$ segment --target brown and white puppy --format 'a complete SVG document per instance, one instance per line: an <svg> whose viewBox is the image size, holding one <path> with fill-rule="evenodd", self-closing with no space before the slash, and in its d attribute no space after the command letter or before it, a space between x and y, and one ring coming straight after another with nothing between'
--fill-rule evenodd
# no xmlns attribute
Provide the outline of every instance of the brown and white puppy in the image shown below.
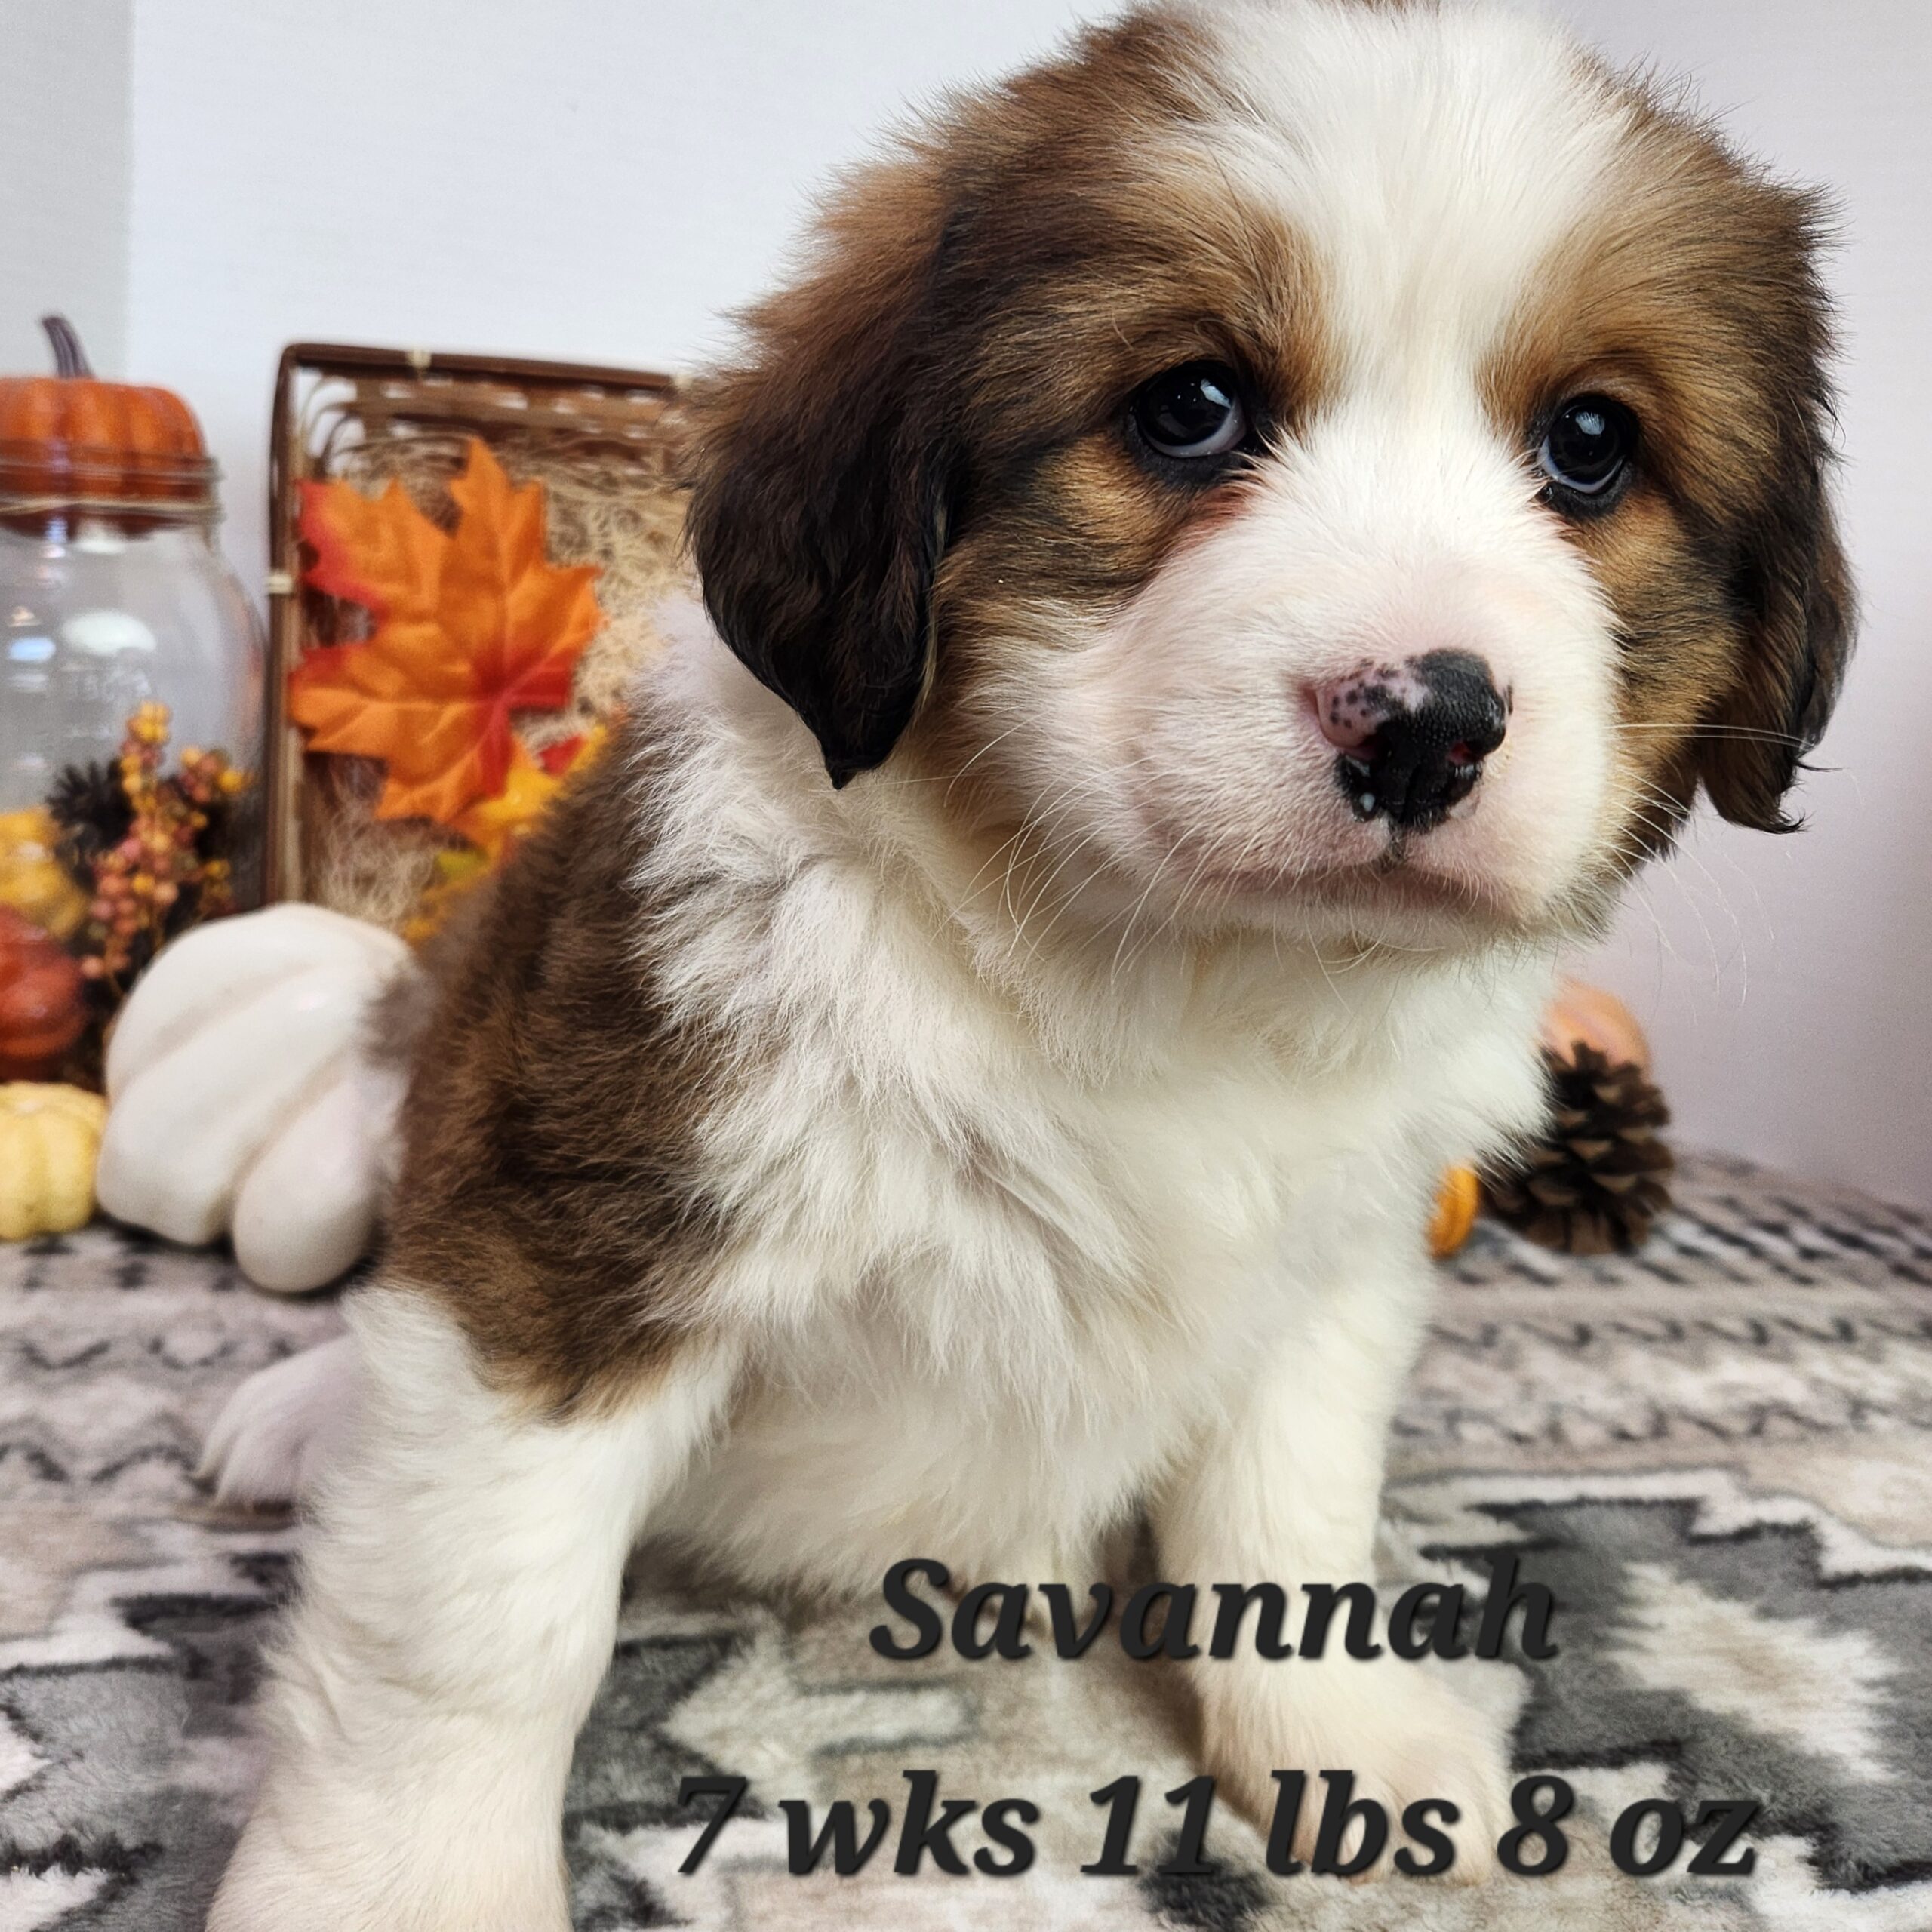
<svg viewBox="0 0 1932 1932"><path fill-rule="evenodd" d="M213 1916L220 1932L543 1932L568 1921L557 1819L573 1736L605 1666L626 1553L643 1534L680 1539L745 1578L869 1589L909 1554L977 1579L1091 1579L1102 1538L1145 1513L1169 1578L1337 1581L1368 1574L1386 1427L1429 1290L1419 1232L1437 1174L1536 1122L1535 1023L1558 943L1590 931L1703 789L1728 818L1777 829L1797 759L1823 729L1847 645L1847 592L1826 498L1826 335L1814 206L1735 159L1709 131L1512 12L1344 0L1228 0L1140 10L915 135L832 205L809 272L752 316L744 357L703 389L689 525L710 620L692 614L617 746L528 842L415 1002L402 1171L379 1284L354 1298L358 1417L329 1478L270 1693L274 1761ZM1384 1798L1455 1800L1462 1874L1481 1872L1504 1814L1502 1746L1414 1668L1282 1669L1249 1656L1198 1666L1204 1755L1238 1801L1264 1807L1273 1767L1350 1765Z"/></svg>

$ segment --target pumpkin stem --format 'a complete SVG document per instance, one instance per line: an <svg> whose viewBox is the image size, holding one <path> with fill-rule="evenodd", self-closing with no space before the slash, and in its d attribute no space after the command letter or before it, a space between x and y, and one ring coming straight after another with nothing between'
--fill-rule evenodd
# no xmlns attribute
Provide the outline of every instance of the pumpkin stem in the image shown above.
<svg viewBox="0 0 1932 1932"><path fill-rule="evenodd" d="M57 375L63 378L91 378L94 374L75 330L64 316L54 313L40 318L42 326L48 335L54 352Z"/></svg>

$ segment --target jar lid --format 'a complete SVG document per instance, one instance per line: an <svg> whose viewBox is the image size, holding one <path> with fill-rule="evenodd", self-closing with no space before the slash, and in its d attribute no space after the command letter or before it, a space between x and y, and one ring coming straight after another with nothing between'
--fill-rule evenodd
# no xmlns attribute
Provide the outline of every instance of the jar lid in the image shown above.
<svg viewBox="0 0 1932 1932"><path fill-rule="evenodd" d="M32 519L85 514L134 528L163 522L209 521L217 513L217 466L208 455L197 419L182 398L165 389L103 381L94 377L75 332L64 318L52 315L42 319L55 355L55 374L0 379L0 515Z"/></svg>

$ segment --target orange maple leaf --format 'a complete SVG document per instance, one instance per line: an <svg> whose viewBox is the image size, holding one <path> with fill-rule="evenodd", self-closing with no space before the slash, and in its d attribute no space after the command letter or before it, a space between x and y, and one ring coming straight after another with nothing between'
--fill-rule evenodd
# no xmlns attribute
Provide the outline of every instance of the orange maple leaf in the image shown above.
<svg viewBox="0 0 1932 1932"><path fill-rule="evenodd" d="M495 863L527 830L561 786L563 780L550 774L520 742L515 745L503 789L498 795L470 804L451 822L453 828Z"/></svg>
<svg viewBox="0 0 1932 1932"><path fill-rule="evenodd" d="M480 440L471 439L466 470L449 486L462 515L448 535L417 510L395 480L374 499L340 481L303 485L299 529L317 553L306 581L371 610L377 626L367 641L312 649L289 677L289 711L315 750L377 758L387 767L377 817L424 817L450 825L471 804L503 792L514 752L513 713L560 709L568 701L574 664L601 619L592 586L595 565L553 566L546 560L546 494L540 482L514 490L500 465Z"/></svg>

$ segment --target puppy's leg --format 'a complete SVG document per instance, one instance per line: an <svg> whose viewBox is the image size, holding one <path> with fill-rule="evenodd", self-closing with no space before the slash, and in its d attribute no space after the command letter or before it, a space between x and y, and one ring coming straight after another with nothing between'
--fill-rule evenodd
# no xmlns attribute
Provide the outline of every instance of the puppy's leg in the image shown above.
<svg viewBox="0 0 1932 1932"><path fill-rule="evenodd" d="M1392 1254L1367 1278L1333 1285L1312 1321L1260 1364L1245 1393L1154 1506L1161 1576L1198 1585L1203 1605L1219 1608L1211 1583L1277 1583L1289 1597L1289 1640L1299 1632L1303 1583L1371 1581L1386 1431L1420 1335L1429 1286L1420 1257ZM1263 1659L1254 1647L1256 1611L1249 1610L1233 1656L1216 1660L1198 1629L1203 1655L1189 1665L1201 1705L1204 1753L1224 1795L1265 1827L1277 1795L1272 1770L1300 1769L1309 1775L1297 1854L1307 1856L1325 1788L1315 1774L1325 1768L1355 1771L1357 1794L1379 1801L1389 1814L1390 1847L1401 1844L1401 1810L1421 1798L1447 1799L1459 1808L1453 1878L1478 1879L1491 1869L1496 1839L1510 1823L1504 1743L1493 1725L1423 1666L1388 1656L1362 1661L1346 1654L1339 1610L1321 1658Z"/></svg>
<svg viewBox="0 0 1932 1932"><path fill-rule="evenodd" d="M213 1483L219 1501L253 1508L288 1504L306 1499L348 1435L359 1386L358 1354L354 1338L345 1336L300 1352L250 1375L235 1389L208 1432L198 1475Z"/></svg>
<svg viewBox="0 0 1932 1932"><path fill-rule="evenodd" d="M366 1295L354 1313L365 1386L354 1436L321 1484L300 1598L277 1649L264 1703L272 1751L266 1783L210 1915L213 1932L564 1932L569 1915L559 1838L561 1795L573 1740L609 1660L623 1562L647 1510L678 1477L723 1406L731 1377L725 1361L688 1348L620 1408L578 1420L534 1420L479 1380L458 1331L426 1297L387 1289Z"/></svg>

